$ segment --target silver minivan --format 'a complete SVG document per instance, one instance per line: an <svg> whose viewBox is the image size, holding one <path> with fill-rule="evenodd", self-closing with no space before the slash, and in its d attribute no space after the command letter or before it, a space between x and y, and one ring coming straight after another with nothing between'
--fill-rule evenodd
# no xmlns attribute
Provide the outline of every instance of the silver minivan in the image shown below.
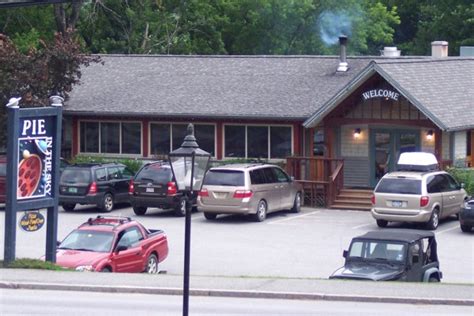
<svg viewBox="0 0 474 316"><path fill-rule="evenodd" d="M394 172L384 175L375 188L372 198L372 207L371 212L379 227L386 227L389 222L412 222L425 223L428 229L435 230L439 224L439 220L459 213L461 206L467 197L466 192L449 173L437 170L437 163L435 158L423 153L406 153L401 159L412 160L412 163L399 163L399 171ZM423 163L425 159L432 160L431 162Z"/></svg>
<svg viewBox="0 0 474 316"><path fill-rule="evenodd" d="M207 172L203 182L203 186L198 196L197 203L198 210L203 212L206 219L211 220L215 219L218 214L251 214L255 221L262 222L266 217L267 213L282 210L290 210L293 212L300 212L302 201L302 190L301 185L288 176L285 171L276 165L266 164L231 164L212 168Z"/></svg>

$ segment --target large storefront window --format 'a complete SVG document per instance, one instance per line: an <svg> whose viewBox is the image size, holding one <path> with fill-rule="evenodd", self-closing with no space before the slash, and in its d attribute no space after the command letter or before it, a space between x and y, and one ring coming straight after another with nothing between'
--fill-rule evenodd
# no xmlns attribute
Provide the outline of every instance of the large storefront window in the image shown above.
<svg viewBox="0 0 474 316"><path fill-rule="evenodd" d="M80 127L80 151L82 152L99 153L99 122L81 122Z"/></svg>
<svg viewBox="0 0 474 316"><path fill-rule="evenodd" d="M187 128L188 124L168 124L152 123L150 126L150 130L151 154L156 155L168 155L169 152L180 147L187 133ZM195 136L200 148L208 152L213 156L215 156L215 125L194 124Z"/></svg>
<svg viewBox="0 0 474 316"><path fill-rule="evenodd" d="M120 153L120 123L106 123L102 122L100 125L101 153Z"/></svg>
<svg viewBox="0 0 474 316"><path fill-rule="evenodd" d="M246 145L245 138L246 140L246 130L245 126L232 126L228 125L230 126L225 126L225 157L246 157L245 147Z"/></svg>
<svg viewBox="0 0 474 316"><path fill-rule="evenodd" d="M122 123L122 154L141 154L141 123Z"/></svg>
<svg viewBox="0 0 474 316"><path fill-rule="evenodd" d="M159 155L163 156L169 154L171 148L170 129L170 124L159 124L153 123L150 127L150 142L151 146L150 147L152 155Z"/></svg>
<svg viewBox="0 0 474 316"><path fill-rule="evenodd" d="M141 154L141 123L102 122L80 122L80 152L85 153L123 154Z"/></svg>
<svg viewBox="0 0 474 316"><path fill-rule="evenodd" d="M225 136L225 157L248 158L259 158L263 159L280 158L284 158L292 154L292 131L291 127L285 126L262 126L226 125L224 130Z"/></svg>
<svg viewBox="0 0 474 316"><path fill-rule="evenodd" d="M247 158L261 158L265 159L268 158L268 127L260 126L247 126Z"/></svg>
<svg viewBox="0 0 474 316"><path fill-rule="evenodd" d="M279 127L271 126L270 129L270 141L271 139L270 149L271 153L270 158L285 158L291 155L291 127Z"/></svg>

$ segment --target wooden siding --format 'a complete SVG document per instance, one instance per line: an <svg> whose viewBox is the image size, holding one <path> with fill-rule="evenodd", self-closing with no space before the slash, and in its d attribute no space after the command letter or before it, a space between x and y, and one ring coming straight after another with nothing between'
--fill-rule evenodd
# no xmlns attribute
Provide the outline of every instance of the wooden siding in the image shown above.
<svg viewBox="0 0 474 316"><path fill-rule="evenodd" d="M369 178L369 157L349 157L345 156L347 157L343 157L344 161L344 187L370 187Z"/></svg>

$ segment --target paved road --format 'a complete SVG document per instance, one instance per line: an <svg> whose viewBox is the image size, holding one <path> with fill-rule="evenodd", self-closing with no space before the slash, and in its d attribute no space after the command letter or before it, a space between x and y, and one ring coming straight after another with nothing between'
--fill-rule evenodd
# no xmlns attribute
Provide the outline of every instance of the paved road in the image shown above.
<svg viewBox="0 0 474 316"><path fill-rule="evenodd" d="M256 223L244 216L219 216L216 221L206 221L201 213L193 213L192 226L191 274L199 276L238 276L292 278L327 278L335 269L343 264L342 251L346 249L352 237L378 228L368 212L342 211L310 208L304 207L302 213L296 214L281 212L269 215L264 223ZM442 222L436 233L439 245L439 255L445 283L474 283L474 234L461 233L457 220L450 219ZM136 218L150 228L163 228L169 237L170 251L169 258L159 267L170 274L181 275L183 270L184 218L174 217L172 213L152 209L144 216L136 217L129 206L113 210L112 215L130 216ZM17 258L25 257L38 258L44 254L46 228L34 233L27 233L18 228L17 233ZM60 207L58 238L63 239L68 232L89 218L98 215L97 210L92 207L81 207L76 212L66 213ZM0 240L4 239L4 212L0 210ZM3 241L0 246L0 258L3 258Z"/></svg>
<svg viewBox="0 0 474 316"><path fill-rule="evenodd" d="M47 291L15 290L0 289L0 315L6 315L103 315L107 314L120 315L181 315L182 302L181 297L177 296L150 295L148 294L76 292L62 292L59 300L57 292ZM362 315L366 316L383 314L387 316L404 315L428 316L437 315L473 315L474 310L472 306L450 306L386 304L378 303L316 301L307 300L303 301L215 297L190 297L189 313L194 316L203 315L244 315L249 316L278 315L282 316L313 315Z"/></svg>

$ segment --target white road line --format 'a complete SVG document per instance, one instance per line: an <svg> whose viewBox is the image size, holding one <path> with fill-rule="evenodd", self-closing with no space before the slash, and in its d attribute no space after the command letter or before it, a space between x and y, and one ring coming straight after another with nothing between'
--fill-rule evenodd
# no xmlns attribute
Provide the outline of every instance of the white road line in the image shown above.
<svg viewBox="0 0 474 316"><path fill-rule="evenodd" d="M320 211L314 211L312 212L300 215L293 216L279 220L272 221L267 224L274 224L283 222L304 217L318 213L322 212Z"/></svg>
<svg viewBox="0 0 474 316"><path fill-rule="evenodd" d="M436 232L436 235L438 235L446 232L449 231L456 229L460 229L459 225L455 225L455 226L442 230L438 231L434 231Z"/></svg>
<svg viewBox="0 0 474 316"><path fill-rule="evenodd" d="M363 227L369 226L373 226L374 224L375 223L370 223L368 224L359 225L351 228L354 229L359 229Z"/></svg>

